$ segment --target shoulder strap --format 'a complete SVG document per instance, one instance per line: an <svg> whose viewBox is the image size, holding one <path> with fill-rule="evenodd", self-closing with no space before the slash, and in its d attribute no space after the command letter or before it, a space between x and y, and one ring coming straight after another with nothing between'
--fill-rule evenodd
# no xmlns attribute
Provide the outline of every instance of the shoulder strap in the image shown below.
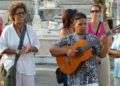
<svg viewBox="0 0 120 86"><path fill-rule="evenodd" d="M29 34L28 30L25 32L27 32L27 36L30 44L32 45Z"/></svg>
<svg viewBox="0 0 120 86"><path fill-rule="evenodd" d="M24 40L26 31L26 26L25 26L22 31L20 38L19 45L18 46L18 50L21 50L23 45ZM20 54L16 54L14 64L16 67L16 64L19 58Z"/></svg>
<svg viewBox="0 0 120 86"><path fill-rule="evenodd" d="M99 30L100 24L101 26L101 20L98 25L97 30L95 35L97 35Z"/></svg>

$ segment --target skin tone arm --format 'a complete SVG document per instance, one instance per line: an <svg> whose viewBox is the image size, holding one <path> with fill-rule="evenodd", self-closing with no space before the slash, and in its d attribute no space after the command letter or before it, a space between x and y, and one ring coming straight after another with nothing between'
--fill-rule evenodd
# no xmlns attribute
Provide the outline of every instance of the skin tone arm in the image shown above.
<svg viewBox="0 0 120 86"><path fill-rule="evenodd" d="M50 50L50 54L51 52L52 56L56 57L62 55L66 55L70 57L72 57L76 55L77 51L78 50L69 49L57 47L55 46L56 47L52 47Z"/></svg>
<svg viewBox="0 0 120 86"><path fill-rule="evenodd" d="M108 25L107 19L106 21L103 22L103 23L105 27L106 32L106 36L108 36L109 37L112 33Z"/></svg>
<svg viewBox="0 0 120 86"><path fill-rule="evenodd" d="M38 52L38 49L36 47L30 46L28 47L23 47L21 51L20 50L21 54L23 54L33 52ZM16 51L11 49L8 49L4 50L2 54L6 54L11 55L16 54Z"/></svg>
<svg viewBox="0 0 120 86"><path fill-rule="evenodd" d="M2 54L6 54L11 55L16 54L16 51L15 50L7 49L3 51Z"/></svg>
<svg viewBox="0 0 120 86"><path fill-rule="evenodd" d="M34 53L38 52L38 49L36 47L32 46L27 46L29 47L23 47L21 51L21 54L29 53L32 52L36 52Z"/></svg>
<svg viewBox="0 0 120 86"><path fill-rule="evenodd" d="M100 53L101 57L105 57L106 55L106 53L107 55L109 51L112 44L112 40L113 42L112 37L111 35L109 36L105 36L100 39L101 43L102 46L101 51Z"/></svg>
<svg viewBox="0 0 120 86"><path fill-rule="evenodd" d="M108 53L111 57L116 58L120 57L120 50L113 49L109 49ZM113 40L112 39L112 41L113 41Z"/></svg>
<svg viewBox="0 0 120 86"><path fill-rule="evenodd" d="M66 55L66 54L68 50L64 48L57 47L52 47L50 50L50 54L51 52L52 56L56 56L54 57L61 55Z"/></svg>
<svg viewBox="0 0 120 86"><path fill-rule="evenodd" d="M55 46L57 47L52 47L50 50L50 51L52 55L52 56L56 57L60 55L66 55L71 57L76 55L77 50L70 49L62 48ZM106 36L101 39L101 43L102 49L101 47L100 56L102 58L104 58L106 55L107 54L112 42L111 38L109 38ZM109 40L109 41L108 42L108 40ZM110 43L110 41L111 41L111 42Z"/></svg>
<svg viewBox="0 0 120 86"><path fill-rule="evenodd" d="M107 33L105 37L104 35L100 40L102 45L101 54L100 52L101 57L105 57L108 52L108 51L110 48L112 44L112 35L109 33L111 32L109 27L107 21L104 21L104 24L106 32Z"/></svg>
<svg viewBox="0 0 120 86"><path fill-rule="evenodd" d="M100 57L103 58L105 57L108 51L108 44L107 39L108 41L107 37L104 37L101 41L101 46Z"/></svg>
<svg viewBox="0 0 120 86"><path fill-rule="evenodd" d="M120 50L114 50L110 49L109 51L109 55L113 57L114 58L120 57Z"/></svg>
<svg viewBox="0 0 120 86"><path fill-rule="evenodd" d="M61 55L74 56L76 55L77 50L66 49L64 48L56 47L52 47L50 50L50 51L53 57L54 55L55 57ZM112 41L111 37L104 36L101 40L101 44L102 46L100 54L101 59L102 57L103 59L106 55L107 54L112 42L109 42ZM108 40L109 40L110 41L108 41Z"/></svg>
<svg viewBox="0 0 120 86"><path fill-rule="evenodd" d="M71 57L75 56L77 52L77 50L69 49L57 47L52 47L50 50L51 55L55 57L62 55L67 55L65 56ZM105 57L108 51L108 45L106 43L103 48L102 46L102 48L100 53L100 57L103 58ZM104 41L104 43L105 43L105 42Z"/></svg>

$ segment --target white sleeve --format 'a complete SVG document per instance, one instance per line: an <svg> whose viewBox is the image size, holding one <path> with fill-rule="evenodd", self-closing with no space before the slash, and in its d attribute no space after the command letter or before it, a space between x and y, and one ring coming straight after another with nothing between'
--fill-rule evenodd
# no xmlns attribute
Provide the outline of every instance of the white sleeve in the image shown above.
<svg viewBox="0 0 120 86"><path fill-rule="evenodd" d="M38 37L35 33L34 30L32 34L33 36L33 46L35 46L38 50L40 47L40 42Z"/></svg>
<svg viewBox="0 0 120 86"><path fill-rule="evenodd" d="M8 39L7 34L7 29L5 28L2 33L0 39L0 53L2 53L5 49L9 48L7 46L7 37Z"/></svg>
<svg viewBox="0 0 120 86"><path fill-rule="evenodd" d="M28 33L29 37L31 41L31 45L37 48L38 50L40 47L40 42L38 38L38 37L34 31L35 30L31 30L34 28L29 28Z"/></svg>

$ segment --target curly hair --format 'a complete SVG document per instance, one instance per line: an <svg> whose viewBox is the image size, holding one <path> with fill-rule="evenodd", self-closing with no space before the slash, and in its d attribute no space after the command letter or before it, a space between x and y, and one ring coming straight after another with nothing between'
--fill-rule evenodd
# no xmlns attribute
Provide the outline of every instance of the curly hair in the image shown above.
<svg viewBox="0 0 120 86"><path fill-rule="evenodd" d="M23 8L25 13L27 13L27 9L26 5L22 2L16 2L12 3L9 9L9 14L11 19L14 20L13 16L15 15L17 9L19 8Z"/></svg>

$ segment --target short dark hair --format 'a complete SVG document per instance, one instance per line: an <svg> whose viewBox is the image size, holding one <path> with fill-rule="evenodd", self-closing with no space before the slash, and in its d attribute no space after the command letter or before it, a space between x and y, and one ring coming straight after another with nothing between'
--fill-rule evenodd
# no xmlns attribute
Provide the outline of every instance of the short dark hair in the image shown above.
<svg viewBox="0 0 120 86"><path fill-rule="evenodd" d="M78 12L78 14L77 12L74 18L74 20L77 20L83 18L87 19L86 15L83 13L82 12Z"/></svg>
<svg viewBox="0 0 120 86"><path fill-rule="evenodd" d="M27 9L26 5L22 2L16 2L12 3L9 9L9 14L12 20L14 20L13 17L15 14L17 9L19 8L23 8L25 13L27 13Z"/></svg>

